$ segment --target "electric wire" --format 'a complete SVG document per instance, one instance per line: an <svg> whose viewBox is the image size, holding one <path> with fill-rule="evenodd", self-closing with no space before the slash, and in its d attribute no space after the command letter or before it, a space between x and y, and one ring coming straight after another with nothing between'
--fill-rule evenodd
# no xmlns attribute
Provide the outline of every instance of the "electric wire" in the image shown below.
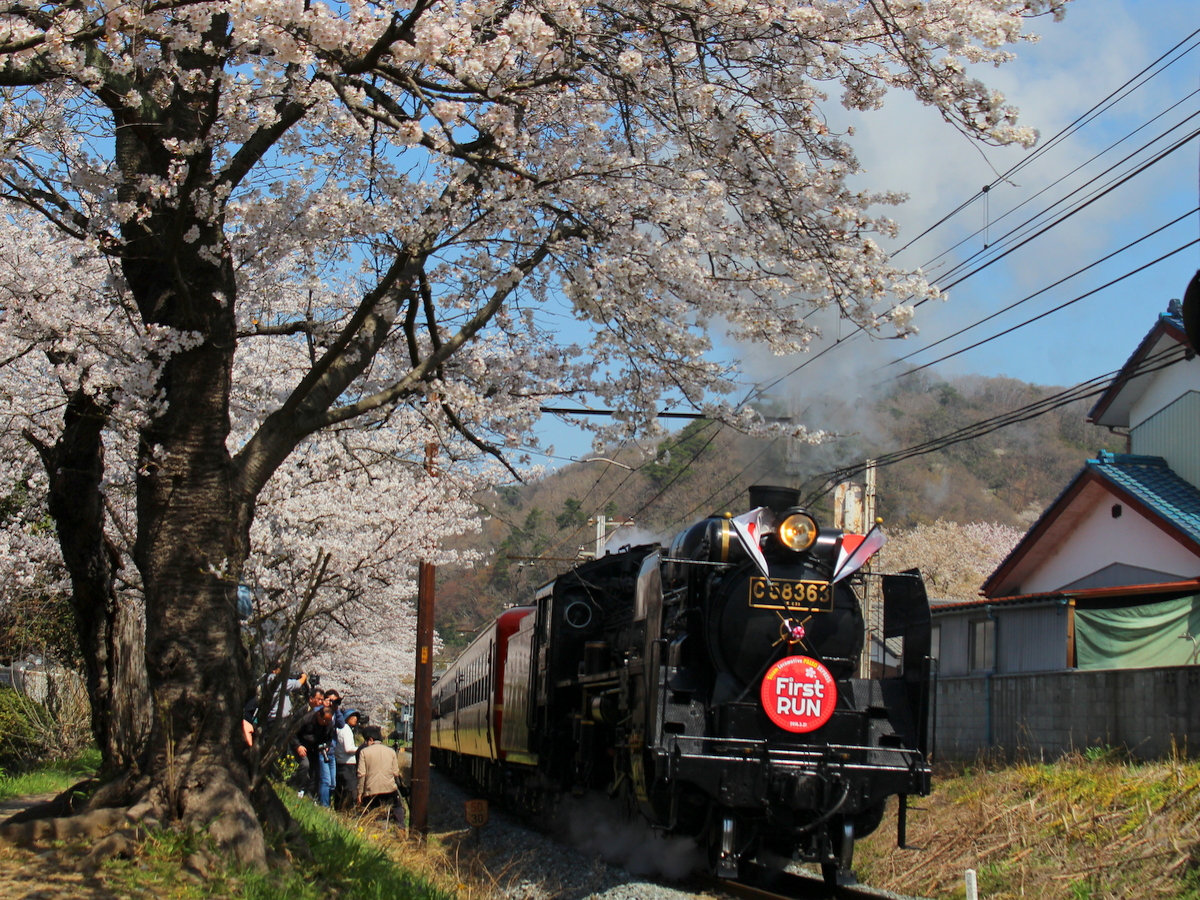
<svg viewBox="0 0 1200 900"><path fill-rule="evenodd" d="M1009 243L1009 238L1017 242L1003 252L994 254L991 258L962 275L957 274L981 254L976 254L956 266L942 277L952 279L938 287L944 291L953 288L1024 246L1053 228L1057 227L1126 183L1185 147L1200 135L1199 127L1178 140L1145 162L1079 201L1060 216L1023 239L1017 240L1017 233L1024 229L1028 230L1037 226L1033 224L1063 202L1067 198L1062 198L1006 233L994 247ZM1087 182L1088 186L1140 153L1150 145L1145 145ZM923 305L930 297L916 302L915 306ZM1200 109L1187 120L1189 121L1200 115Z"/></svg>
<svg viewBox="0 0 1200 900"><path fill-rule="evenodd" d="M699 456L707 450L726 425L718 420L712 419L703 428L716 426L706 442L689 457L687 461L673 477L649 500L644 503L639 510L629 517L635 519L639 516L672 485L673 485ZM635 467L631 468L621 480L596 507L601 509L608 504L635 473L648 465L650 460ZM561 552L561 548L573 542L587 526L582 524L550 546L546 553Z"/></svg>
<svg viewBox="0 0 1200 900"><path fill-rule="evenodd" d="M1200 243L1200 238L1197 238L1153 260L1101 285L1021 322L1001 330L973 343L915 367L910 368L896 375L896 379L908 376L972 350L999 338L1003 337L1066 308L1116 284L1144 271Z"/></svg>
<svg viewBox="0 0 1200 900"><path fill-rule="evenodd" d="M899 248L893 256L898 255L952 218L986 193L991 188L1008 180L1019 171L1045 155L1056 146L1117 102L1161 73L1196 48L1197 44L1193 44L1156 72L1146 75L1165 59L1200 34L1200 27L1192 32L1132 76L1038 147L1032 154L1016 163L990 183L986 189L982 189Z"/></svg>
<svg viewBox="0 0 1200 900"><path fill-rule="evenodd" d="M881 468L944 449L959 443L979 438L1005 427L1035 418L1082 399L1102 394L1109 390L1113 378L1122 375L1129 378L1159 371L1191 357L1190 349L1180 344L1159 353L1153 354L1126 372L1124 368L1100 375L1079 384L1003 414L979 420L963 427L912 446L872 457L876 466ZM829 490L832 485L864 470L868 464L864 461L813 475L805 481L805 485L821 480L823 484L807 496L803 505L810 505Z"/></svg>
<svg viewBox="0 0 1200 900"><path fill-rule="evenodd" d="M1056 144L1110 108L1119 101L1200 46L1200 41L1193 43L1155 72L1146 75L1186 44L1193 41L1200 33L1200 29L1196 29L1097 103L1050 139L1037 151L1016 164L996 179L993 185L1003 181L1038 158ZM942 287L946 291L984 270L994 262L1007 256L1066 221L1074 215L1146 170L1162 161L1200 135L1200 130L1196 130L1109 185L1102 191L1036 232L1002 254ZM762 385L754 385L748 391L742 403L749 402L800 371L806 366L822 357L832 349L858 337L865 329L860 325L856 325L855 331L802 360L790 370ZM893 256L898 255L934 228L943 223L983 193L982 191L959 206L898 250ZM1163 138L1182 123L1177 124L1143 146L1089 182L1093 182ZM1061 199L1056 203L1029 219L1013 231L1017 231L1047 214L1049 210L1062 203ZM1148 121L1109 146L1110 150L1146 127ZM1151 122L1180 105L1181 100L1156 115ZM1013 235L1011 230L1001 241ZM1053 182L1058 183L1071 174ZM958 271L962 263L951 271ZM915 305L920 305L926 301L922 300ZM1194 118L1194 114L1183 121ZM1196 92L1192 92L1188 97L1194 96Z"/></svg>
<svg viewBox="0 0 1200 900"><path fill-rule="evenodd" d="M969 331L1029 301L1079 275L1109 260L1143 242L1200 211L1200 205L1117 249L1046 286L978 320L913 351L879 367L881 368L902 363L915 356Z"/></svg>
<svg viewBox="0 0 1200 900"><path fill-rule="evenodd" d="M930 270L939 260L981 234L985 229L993 227L1096 161L1145 128L1199 93L1197 89L1091 157L994 219L989 220L987 226L975 230L922 265L923 270ZM1005 243L1010 236L1045 215L1056 206L1064 202L1068 197L1062 197L1002 236L998 241L985 241L983 246L970 256L959 262L941 277L951 277L971 261ZM1193 113L1192 115L1163 132L1112 166L1090 179L1074 190L1070 196L1091 185L1118 166L1139 154L1200 113Z"/></svg>
<svg viewBox="0 0 1200 900"><path fill-rule="evenodd" d="M1187 136L1105 189L1082 204L1059 217L1013 247L945 286L946 290L961 283L1061 224L1085 208L1175 152L1200 135L1200 128ZM864 331L863 326L858 325L857 330L846 337L828 345L819 352L807 357L791 369L763 385L754 385L744 398L743 403L763 394L783 381L792 376L833 349L842 345ZM990 340L1003 336L1006 331L966 348L961 352L981 346ZM1045 316L1039 316L1021 325L1029 324ZM921 348L908 355L923 352L926 348ZM1141 266L1133 272L1141 271L1148 266ZM914 305L920 305L926 301L922 300ZM1086 297L1097 292L1092 290ZM934 361L939 362L948 357Z"/></svg>

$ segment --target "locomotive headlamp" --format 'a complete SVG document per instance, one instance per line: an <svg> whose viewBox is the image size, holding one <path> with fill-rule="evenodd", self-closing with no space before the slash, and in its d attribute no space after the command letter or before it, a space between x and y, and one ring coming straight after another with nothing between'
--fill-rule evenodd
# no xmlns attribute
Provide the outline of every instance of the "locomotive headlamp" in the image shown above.
<svg viewBox="0 0 1200 900"><path fill-rule="evenodd" d="M816 539L818 530L815 520L808 513L796 512L786 515L777 527L777 536L781 543L790 550L797 552L805 551L811 547Z"/></svg>

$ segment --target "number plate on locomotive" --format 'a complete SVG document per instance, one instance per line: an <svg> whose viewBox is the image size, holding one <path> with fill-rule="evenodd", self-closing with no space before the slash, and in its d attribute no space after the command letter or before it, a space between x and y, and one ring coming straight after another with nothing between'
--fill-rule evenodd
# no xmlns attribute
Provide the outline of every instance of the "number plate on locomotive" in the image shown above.
<svg viewBox="0 0 1200 900"><path fill-rule="evenodd" d="M826 612L833 609L831 584L823 581L772 579L757 576L750 579L749 588L749 606L753 608L776 609L799 612Z"/></svg>

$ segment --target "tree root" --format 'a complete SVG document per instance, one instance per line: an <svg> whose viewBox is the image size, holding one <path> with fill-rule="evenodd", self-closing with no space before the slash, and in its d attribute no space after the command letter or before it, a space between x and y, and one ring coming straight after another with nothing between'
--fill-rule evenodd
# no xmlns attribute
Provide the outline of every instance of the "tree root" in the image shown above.
<svg viewBox="0 0 1200 900"><path fill-rule="evenodd" d="M26 847L49 841L73 841L82 840L97 842L119 828L128 826L132 823L125 810L109 809L89 809L73 815L62 817L37 818L15 823L7 822L0 827L0 838L10 843ZM53 804L43 804L47 807Z"/></svg>
<svg viewBox="0 0 1200 900"><path fill-rule="evenodd" d="M92 871L110 857L132 857L147 830L169 822L209 835L221 855L249 868L264 870L267 864L266 843L259 815L288 839L294 826L281 802L267 787L257 793L255 805L227 773L210 768L200 777L192 776L186 784L166 785L145 777L123 777L99 786L86 801L79 785L64 792L53 800L22 811L0 824L0 840L25 847L54 841L81 842L91 846L81 866Z"/></svg>
<svg viewBox="0 0 1200 900"><path fill-rule="evenodd" d="M98 782L93 779L89 779L74 785L56 796L51 800L33 805L17 812L0 823L0 827L40 819L71 816L90 804L89 798L94 794Z"/></svg>

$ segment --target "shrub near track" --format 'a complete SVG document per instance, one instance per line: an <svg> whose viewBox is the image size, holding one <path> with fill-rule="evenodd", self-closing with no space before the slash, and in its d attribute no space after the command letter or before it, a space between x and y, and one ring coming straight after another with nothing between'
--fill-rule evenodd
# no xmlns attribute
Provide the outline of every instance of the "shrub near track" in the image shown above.
<svg viewBox="0 0 1200 900"><path fill-rule="evenodd" d="M1100 900L1110 898L1200 898L1200 762L1179 758L1155 763L1134 763L1109 750L1095 748L1052 763L1030 763L1007 766L981 765L935 775L933 796L911 799L908 828L909 851L896 848L894 804L877 832L857 845L855 868L862 883L922 897L964 898L964 872L975 869L981 898L1027 898L1050 900Z"/></svg>

